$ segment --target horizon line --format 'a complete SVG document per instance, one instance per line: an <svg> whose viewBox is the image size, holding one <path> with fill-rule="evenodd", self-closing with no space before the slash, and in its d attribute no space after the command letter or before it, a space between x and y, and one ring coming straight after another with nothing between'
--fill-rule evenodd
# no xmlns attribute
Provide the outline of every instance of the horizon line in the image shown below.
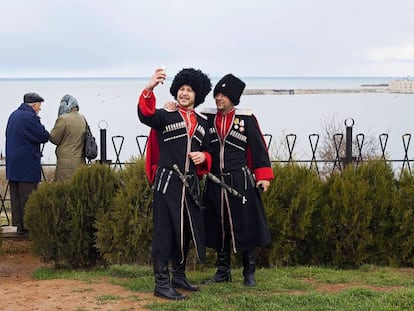
<svg viewBox="0 0 414 311"><path fill-rule="evenodd" d="M276 76L268 75L248 75L244 76L240 76L240 78L263 78L278 79L301 78L311 78L315 79L320 78L392 78L394 79L399 78L410 79L409 75L402 76L380 75L354 75L356 76L348 75L285 75ZM52 76L28 77L22 76L20 77L0 77L0 80L27 80L66 79L129 79L147 79L152 76ZM222 76L211 76L211 78L216 78L218 79ZM167 81L172 79L175 77L167 77Z"/></svg>

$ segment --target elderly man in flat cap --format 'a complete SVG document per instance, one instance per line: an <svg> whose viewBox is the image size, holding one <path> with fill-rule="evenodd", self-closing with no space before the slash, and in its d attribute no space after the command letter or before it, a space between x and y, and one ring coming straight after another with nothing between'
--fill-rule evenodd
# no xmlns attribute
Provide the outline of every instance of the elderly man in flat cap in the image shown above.
<svg viewBox="0 0 414 311"><path fill-rule="evenodd" d="M6 129L6 178L9 180L12 217L12 225L17 227L17 232L23 234L27 234L23 222L25 205L30 194L37 188L38 184L41 180L41 156L40 145L47 142L49 138L49 133L41 123L38 114L40 112L42 103L44 99L36 93L28 93L24 95L23 102L9 117Z"/></svg>

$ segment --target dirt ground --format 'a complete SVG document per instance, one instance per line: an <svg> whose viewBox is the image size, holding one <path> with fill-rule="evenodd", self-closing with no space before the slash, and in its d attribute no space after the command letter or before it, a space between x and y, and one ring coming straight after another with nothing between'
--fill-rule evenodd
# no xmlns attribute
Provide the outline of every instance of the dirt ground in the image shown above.
<svg viewBox="0 0 414 311"><path fill-rule="evenodd" d="M150 293L141 293L130 291L122 287L111 284L104 279L98 280L94 283L71 280L34 280L31 276L32 272L41 267L47 266L39 258L31 255L29 242L25 241L12 241L4 240L2 247L4 251L0 253L0 311L59 310L66 311L79 310L147 310L143 306L157 299ZM101 298L104 297L120 297L115 300L106 300Z"/></svg>
<svg viewBox="0 0 414 311"><path fill-rule="evenodd" d="M25 311L40 310L81 311L104 310L115 310L119 311L134 310L146 310L145 305L154 301L161 301L150 293L142 293L130 291L120 286L111 284L104 278L90 282L71 280L34 280L31 275L37 269L48 265L30 253L30 241L4 240L0 254L0 311ZM331 293L338 292L350 287L361 287L376 291L393 291L400 287L394 286L384 288L359 284L319 284L310 278L303 281L313 285L320 292ZM414 269L400 269L400 273L414 275ZM303 291L292 291L291 294L304 294ZM117 300L103 299L103 297L117 297Z"/></svg>

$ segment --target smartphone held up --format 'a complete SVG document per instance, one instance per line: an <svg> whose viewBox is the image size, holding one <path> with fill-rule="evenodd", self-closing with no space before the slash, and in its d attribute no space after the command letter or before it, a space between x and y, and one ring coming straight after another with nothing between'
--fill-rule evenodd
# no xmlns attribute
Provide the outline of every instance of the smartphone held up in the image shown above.
<svg viewBox="0 0 414 311"><path fill-rule="evenodd" d="M161 84L163 84L165 79L166 79L166 66L159 66L159 70L162 70L164 75L165 75L165 77L161 82Z"/></svg>

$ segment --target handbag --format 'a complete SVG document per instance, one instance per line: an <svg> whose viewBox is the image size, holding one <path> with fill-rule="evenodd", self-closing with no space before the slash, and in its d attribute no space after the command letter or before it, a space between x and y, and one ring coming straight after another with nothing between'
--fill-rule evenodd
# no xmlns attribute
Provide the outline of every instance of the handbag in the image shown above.
<svg viewBox="0 0 414 311"><path fill-rule="evenodd" d="M92 160L96 158L98 154L98 148L95 137L94 137L86 120L85 118L86 126L86 132L84 144L84 150L85 156L88 160Z"/></svg>

